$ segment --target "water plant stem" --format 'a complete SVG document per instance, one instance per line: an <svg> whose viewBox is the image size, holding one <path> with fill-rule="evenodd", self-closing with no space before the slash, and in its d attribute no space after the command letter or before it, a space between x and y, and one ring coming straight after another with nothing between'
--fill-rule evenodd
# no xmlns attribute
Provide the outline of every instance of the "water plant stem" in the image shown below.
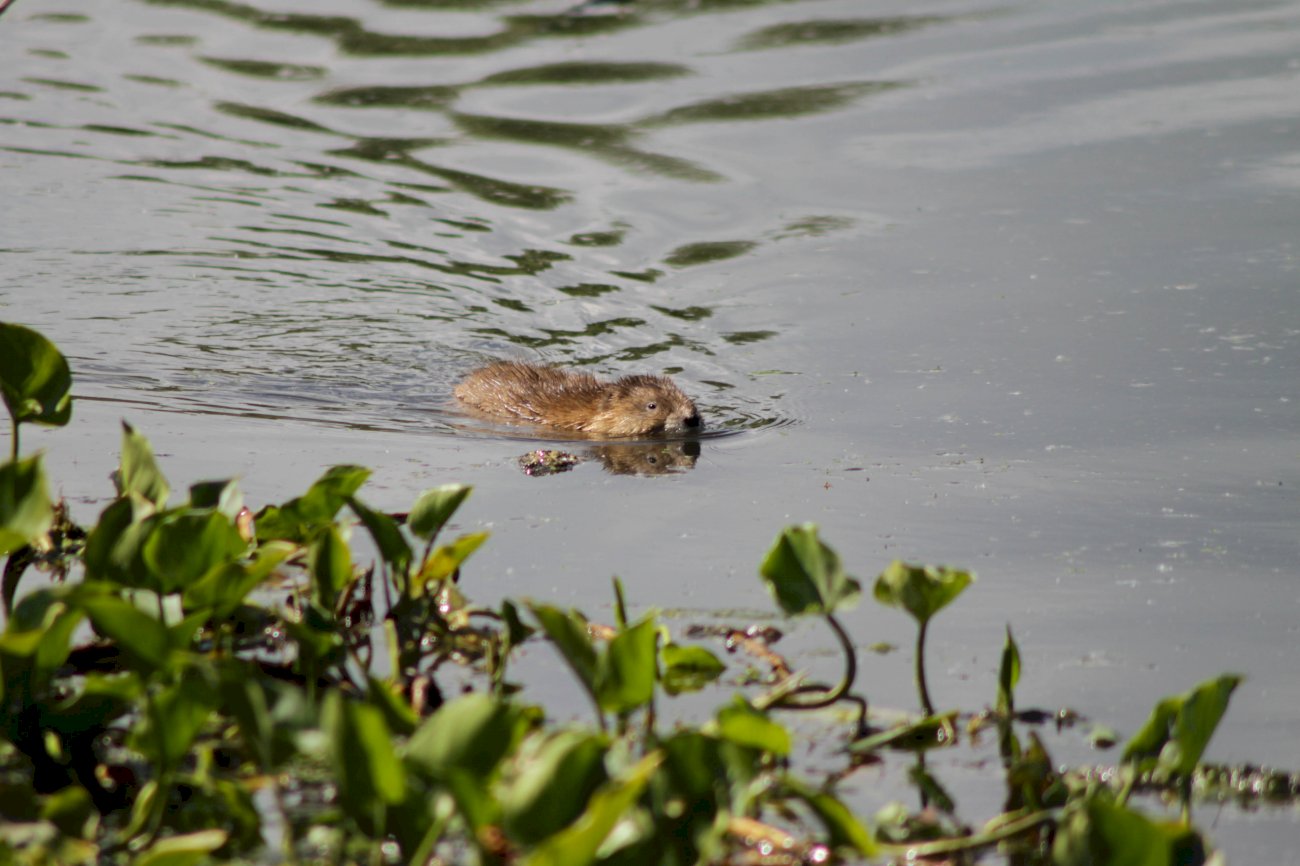
<svg viewBox="0 0 1300 866"><path fill-rule="evenodd" d="M929 717L936 714L930 697L926 680L924 660L924 649L929 620L923 619L919 623L918 635L915 654L915 675L924 714Z"/></svg>
<svg viewBox="0 0 1300 866"><path fill-rule="evenodd" d="M922 858L933 858L984 848L1019 835L1041 824L1055 822L1059 819L1062 809L1049 809L1034 812L990 830L965 837L944 839L924 843L907 845L881 845L883 853L896 855L900 860L912 861Z"/></svg>
<svg viewBox="0 0 1300 866"><path fill-rule="evenodd" d="M833 689L825 690L817 686L802 687L776 705L784 709L818 709L830 706L839 701L850 689L856 677L856 652L851 639L847 632L832 613L825 613L826 620L839 640L845 656L845 672L841 681ZM808 701L797 700L796 695L816 690L822 692L821 697Z"/></svg>
<svg viewBox="0 0 1300 866"><path fill-rule="evenodd" d="M19 453L19 421L11 416L11 430L12 434L11 441L11 462L17 462Z"/></svg>

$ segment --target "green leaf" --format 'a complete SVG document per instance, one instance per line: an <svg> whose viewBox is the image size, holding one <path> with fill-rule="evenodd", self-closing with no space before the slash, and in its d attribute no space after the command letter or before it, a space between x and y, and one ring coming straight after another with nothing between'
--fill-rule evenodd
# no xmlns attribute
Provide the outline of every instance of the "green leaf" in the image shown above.
<svg viewBox="0 0 1300 866"><path fill-rule="evenodd" d="M1158 702L1148 720L1126 745L1122 758L1125 763L1136 763L1141 769L1154 769L1159 778L1181 778L1189 776L1196 768L1227 707L1233 692L1243 679L1240 675L1226 674L1202 683L1182 695L1167 697Z"/></svg>
<svg viewBox="0 0 1300 866"><path fill-rule="evenodd" d="M656 751L643 758L626 773L608 783L595 794L580 818L567 828L548 839L524 861L527 866L587 866L595 861L598 851L615 827L636 804L647 784L655 774L664 756Z"/></svg>
<svg viewBox="0 0 1300 866"><path fill-rule="evenodd" d="M453 575L466 559L484 543L489 536L488 532L478 532L464 535L447 545L441 546L429 555L412 581L411 593L415 598L429 591L431 586Z"/></svg>
<svg viewBox="0 0 1300 866"><path fill-rule="evenodd" d="M1018 647L1013 638L1010 626L1006 626L1006 640L1002 654L998 678L997 709L1000 714L1009 717L1014 713L1014 690L1019 681L1021 665Z"/></svg>
<svg viewBox="0 0 1300 866"><path fill-rule="evenodd" d="M257 514L255 524L258 540L278 539L308 544L324 527L331 525L342 506L352 497L370 475L370 470L359 466L343 465L333 467L324 473L305 494L279 506L268 506Z"/></svg>
<svg viewBox="0 0 1300 866"><path fill-rule="evenodd" d="M222 829L208 829L170 837L158 841L145 852L132 861L134 866L195 866L227 842L229 833Z"/></svg>
<svg viewBox="0 0 1300 866"><path fill-rule="evenodd" d="M347 503L369 532L383 561L389 566L400 587L405 585L412 556L412 551L406 540L402 535L397 522L387 515L371 509L355 497L348 497Z"/></svg>
<svg viewBox="0 0 1300 866"><path fill-rule="evenodd" d="M555 645L581 682L592 695L596 695L598 655L587 630L587 621L574 611L566 612L549 605L529 603L529 608L547 636Z"/></svg>
<svg viewBox="0 0 1300 866"><path fill-rule="evenodd" d="M0 392L15 424L30 422L53 426L65 426L71 418L71 374L66 359L52 343L38 332L20 325L0 322Z"/></svg>
<svg viewBox="0 0 1300 866"><path fill-rule="evenodd" d="M311 577L312 597L324 610L333 611L339 594L353 578L353 566L349 548L338 529L331 524L318 536L309 549L308 562L308 571Z"/></svg>
<svg viewBox="0 0 1300 866"><path fill-rule="evenodd" d="M725 670L725 665L708 649L697 646L675 644L670 642L663 645L660 650L660 658L663 666L662 683L665 690L670 696L698 690L717 679Z"/></svg>
<svg viewBox="0 0 1300 866"><path fill-rule="evenodd" d="M483 693L471 693L446 703L424 722L409 739L403 753L406 762L417 771L434 780L445 778L452 769L461 769L478 778L487 779L494 772L501 760L515 748L527 725L527 715L516 706Z"/></svg>
<svg viewBox="0 0 1300 866"><path fill-rule="evenodd" d="M236 480L212 480L193 484L190 488L190 507L196 509L211 509L222 513L234 523L244 505L243 495Z"/></svg>
<svg viewBox="0 0 1300 866"><path fill-rule="evenodd" d="M83 585L84 591L74 595L75 603L86 611L97 632L115 642L146 671L162 669L167 665L172 643L171 634L162 622L144 613L134 605L115 595L94 591Z"/></svg>
<svg viewBox="0 0 1300 866"><path fill-rule="evenodd" d="M205 722L220 705L220 692L198 668L192 666L184 669L178 681L155 694L147 704L147 725L134 731L136 749L157 761L162 772L174 769L185 756Z"/></svg>
<svg viewBox="0 0 1300 866"><path fill-rule="evenodd" d="M247 551L248 545L229 518L219 511L203 512L190 511L161 519L151 531L142 548L143 560L156 577L156 587L162 594L184 590L214 569L235 563Z"/></svg>
<svg viewBox="0 0 1300 866"><path fill-rule="evenodd" d="M472 490L472 486L461 484L448 484L421 492L407 519L407 525L416 536L427 541L432 540L469 495Z"/></svg>
<svg viewBox="0 0 1300 866"><path fill-rule="evenodd" d="M36 540L47 533L53 522L53 510L48 493L41 455L37 454L30 458L0 465L0 557ZM12 598L5 598L6 610L11 606Z"/></svg>
<svg viewBox="0 0 1300 866"><path fill-rule="evenodd" d="M971 573L941 566L915 566L896 560L877 579L874 589L875 599L883 605L903 608L920 623L926 623L933 615L953 601L975 579Z"/></svg>
<svg viewBox="0 0 1300 866"><path fill-rule="evenodd" d="M237 609L249 592L268 578L280 563L299 548L287 542L267 542L258 548L251 563L235 562L213 571L184 589L184 608L189 611L211 607L214 620L225 620Z"/></svg>
<svg viewBox="0 0 1300 866"><path fill-rule="evenodd" d="M643 706L652 699L657 675L657 659L656 650L658 629L654 616L649 616L638 623L618 632L598 658L596 680L596 694L600 706L607 711L624 713Z"/></svg>
<svg viewBox="0 0 1300 866"><path fill-rule="evenodd" d="M863 858L875 858L879 850L871 833L838 798L828 792L815 790L793 777L787 776L782 779L782 786L792 795L806 803L826 829L828 846L836 850L848 848Z"/></svg>
<svg viewBox="0 0 1300 866"><path fill-rule="evenodd" d="M392 805L403 801L406 791L405 771L394 750L391 734L380 710L371 705L346 698L338 690L331 690L326 697L322 711L322 727L329 735L331 764L339 787L340 799L349 814L367 821L372 818L377 803Z"/></svg>
<svg viewBox="0 0 1300 866"><path fill-rule="evenodd" d="M572 729L535 740L535 747L519 757L523 765L518 775L500 790L499 797L502 809L504 826L510 838L531 846L559 831L581 815L593 793L608 779L603 760L609 744L603 737Z"/></svg>
<svg viewBox="0 0 1300 866"><path fill-rule="evenodd" d="M790 735L784 726L771 720L767 714L754 708L740 695L736 695L731 703L717 711L716 721L718 733L721 738L736 744L780 756L788 756L791 746Z"/></svg>
<svg viewBox="0 0 1300 866"><path fill-rule="evenodd" d="M1067 806L1056 833L1052 848L1052 866L1092 866L1099 863L1108 866L1193 866L1204 862L1204 845L1195 832L1176 824L1153 821L1136 811L1112 802L1108 794L1097 793Z"/></svg>
<svg viewBox="0 0 1300 866"><path fill-rule="evenodd" d="M861 588L859 582L844 573L837 553L818 539L817 528L813 523L784 529L760 565L760 572L779 606L789 615L834 613L837 609L850 607L857 603Z"/></svg>
<svg viewBox="0 0 1300 866"><path fill-rule="evenodd" d="M169 494L169 486L155 459L149 440L124 421L120 467L116 477L120 495L124 497L134 493L161 509L165 504Z"/></svg>

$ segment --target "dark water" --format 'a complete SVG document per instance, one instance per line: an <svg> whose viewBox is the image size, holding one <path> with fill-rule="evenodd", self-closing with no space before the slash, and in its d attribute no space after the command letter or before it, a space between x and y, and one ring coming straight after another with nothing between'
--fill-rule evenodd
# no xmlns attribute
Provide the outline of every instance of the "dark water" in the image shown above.
<svg viewBox="0 0 1300 866"><path fill-rule="evenodd" d="M19 0L0 21L0 316L41 328L72 358L80 398L72 427L35 436L83 520L107 492L123 415L150 435L175 483L239 473L253 502L286 499L334 462L375 466L374 504L403 509L421 488L456 479L477 485L465 521L494 529L466 589L478 600L529 595L605 611L610 574L621 574L635 603L680 609L683 623L722 610L769 610L755 567L781 526L812 519L864 580L897 556L975 567L981 580L932 631L937 699L970 708L991 702L1004 625L1011 621L1025 657L1024 702L1073 707L1131 734L1157 698L1229 669L1248 674L1211 752L1214 759L1294 765L1300 725L1300 435L1300 3L672 2L164 2ZM647 478L646 453L583 452L589 462L554 478L526 478L514 461L532 443L466 422L448 403L452 385L470 366L502 355L578 365L599 374L670 373L702 406L717 437L650 456L671 473ZM1231 861L1294 862L1295 814L1210 816ZM876 706L912 707L906 653L864 659L864 686ZM848 623L861 643L910 640L903 617L864 606ZM795 635L810 652L823 637L812 627Z"/></svg>

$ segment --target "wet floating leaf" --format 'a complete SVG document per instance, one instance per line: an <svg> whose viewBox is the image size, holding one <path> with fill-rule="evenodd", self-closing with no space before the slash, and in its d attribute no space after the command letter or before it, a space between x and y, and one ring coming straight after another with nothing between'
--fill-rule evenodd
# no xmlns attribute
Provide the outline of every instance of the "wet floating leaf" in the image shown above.
<svg viewBox="0 0 1300 866"><path fill-rule="evenodd" d="M440 110L451 104L458 97L459 89L455 87L434 85L409 87L379 86L341 89L329 91L313 98L314 102L329 105L360 108L377 107Z"/></svg>
<svg viewBox="0 0 1300 866"><path fill-rule="evenodd" d="M677 247L664 259L664 263L674 267L684 267L701 265L737 257L746 254L758 246L757 242L737 240L730 241L698 242Z"/></svg>
<svg viewBox="0 0 1300 866"><path fill-rule="evenodd" d="M734 332L723 334L722 337L725 341L734 345L742 345L761 341L776 336L778 332L761 330L754 331Z"/></svg>
<svg viewBox="0 0 1300 866"><path fill-rule="evenodd" d="M216 110L224 114L276 126L313 132L336 134L331 130L312 121L286 113L260 107L237 103L221 102L213 106Z"/></svg>
<svg viewBox="0 0 1300 866"><path fill-rule="evenodd" d="M820 19L779 24L761 29L745 36L737 44L738 50L759 50L807 44L843 44L870 38L894 35L949 21L952 18L937 16L913 16L852 19Z"/></svg>
<svg viewBox="0 0 1300 866"><path fill-rule="evenodd" d="M835 231L843 230L852 227L856 221L849 217L825 215L818 215L804 218L787 224L775 237L779 239L794 237L820 237Z"/></svg>
<svg viewBox="0 0 1300 866"><path fill-rule="evenodd" d="M890 90L904 86L902 82L883 81L797 87L732 95L685 105L645 119L637 125L646 127L699 122L725 122L797 117L825 112L841 108L866 95Z"/></svg>
<svg viewBox="0 0 1300 866"><path fill-rule="evenodd" d="M40 85L56 89L96 93L103 92L103 88L93 85L76 82L52 79L33 77L25 77L20 80L28 83Z"/></svg>
<svg viewBox="0 0 1300 866"><path fill-rule="evenodd" d="M575 234L569 238L568 243L576 246L593 247L601 247L616 246L622 242L626 233L626 229L619 229L602 232L591 232Z"/></svg>
<svg viewBox="0 0 1300 866"><path fill-rule="evenodd" d="M610 271L612 275L647 283L653 283L663 276L665 272L652 268L636 272L630 271Z"/></svg>
<svg viewBox="0 0 1300 866"><path fill-rule="evenodd" d="M667 316L687 321L697 321L709 318L713 315L713 311L710 307L694 306L676 309L652 305L651 308Z"/></svg>
<svg viewBox="0 0 1300 866"><path fill-rule="evenodd" d="M691 71L688 67L677 64L646 62L591 62L571 61L520 68L492 74L481 80L481 84L491 85L504 84L562 84L566 85L623 83L661 80L689 75Z"/></svg>
<svg viewBox="0 0 1300 866"><path fill-rule="evenodd" d="M608 284L582 283L572 286L556 287L557 291L576 297L597 297L603 294L620 291L620 287Z"/></svg>
<svg viewBox="0 0 1300 866"><path fill-rule="evenodd" d="M221 58L207 56L198 58L206 64L238 74L257 78L287 81L303 81L319 79L325 75L326 71L324 67L248 59Z"/></svg>

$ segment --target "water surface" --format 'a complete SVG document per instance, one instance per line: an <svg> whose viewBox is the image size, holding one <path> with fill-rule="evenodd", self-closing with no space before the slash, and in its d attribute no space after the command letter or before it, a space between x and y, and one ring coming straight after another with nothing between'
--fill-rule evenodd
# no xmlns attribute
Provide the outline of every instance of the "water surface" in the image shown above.
<svg viewBox="0 0 1300 866"><path fill-rule="evenodd" d="M42 329L71 357L79 400L71 428L34 435L80 518L93 521L115 462L119 416L150 435L175 483L238 473L255 503L293 496L333 462L373 465L372 502L402 510L422 488L457 479L477 486L464 520L495 532L466 577L472 597L530 596L607 611L609 576L621 574L635 604L672 607L684 622L770 607L755 576L757 561L781 526L812 519L864 580L897 556L974 567L981 581L933 631L936 699L969 708L991 702L1004 624L1011 621L1025 657L1022 701L1075 708L1131 734L1156 698L1228 669L1248 674L1211 752L1217 760L1286 763L1300 730L1300 594L1296 566L1300 352L1300 3L678 2L313 3L206 0L19 2L0 19L0 316ZM576 365L598 374L671 373L721 431L663 474L615 474L597 454L568 474L530 479L515 459L538 442L466 428L449 401L452 384L477 363L502 356ZM1212 830L1234 861L1288 862L1295 817L1223 815ZM877 706L912 707L906 655L864 656L864 688ZM861 644L910 640L904 618L864 605L848 623ZM792 638L811 653L824 637L809 627ZM1107 760L1066 744L1063 760Z"/></svg>

